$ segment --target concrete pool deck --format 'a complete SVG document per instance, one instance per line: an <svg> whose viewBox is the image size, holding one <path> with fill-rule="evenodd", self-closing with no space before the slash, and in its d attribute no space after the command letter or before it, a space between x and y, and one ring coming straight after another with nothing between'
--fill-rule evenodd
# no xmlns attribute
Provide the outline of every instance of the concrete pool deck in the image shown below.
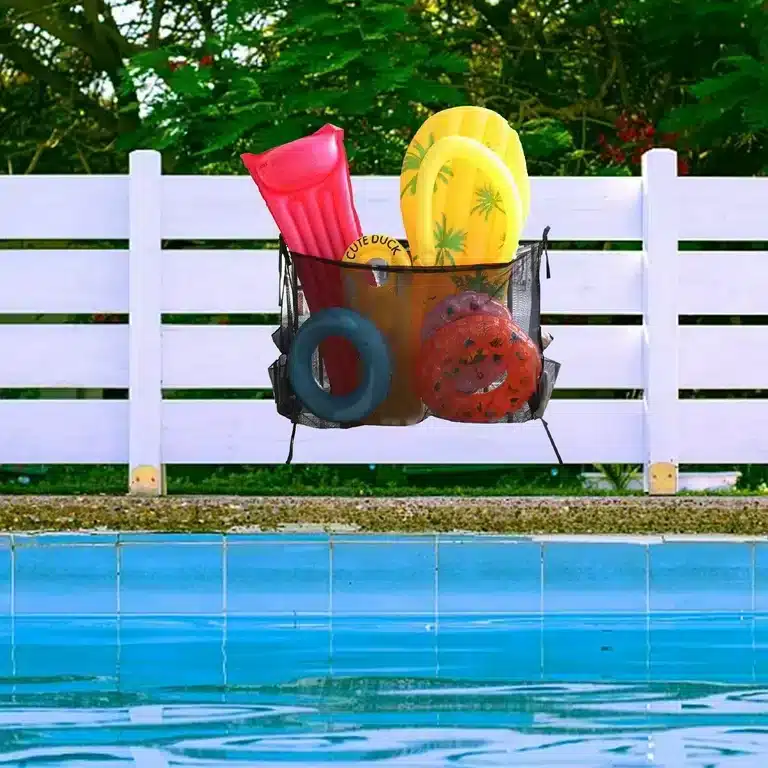
<svg viewBox="0 0 768 768"><path fill-rule="evenodd" d="M0 530L5 532L106 530L177 532L277 531L285 528L309 530L424 533L439 532L464 532L518 534L715 534L746 536L768 536L768 496L679 496L675 497L609 496L441 497L374 498L320 497L168 496L157 498L140 498L124 496L62 496L0 495Z"/></svg>

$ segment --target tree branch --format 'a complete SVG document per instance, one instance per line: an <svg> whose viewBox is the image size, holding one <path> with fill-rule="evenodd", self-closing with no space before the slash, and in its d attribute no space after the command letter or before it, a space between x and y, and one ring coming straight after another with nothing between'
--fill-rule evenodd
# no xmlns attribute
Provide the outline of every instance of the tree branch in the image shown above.
<svg viewBox="0 0 768 768"><path fill-rule="evenodd" d="M157 48L159 44L160 27L161 27L162 18L165 7L165 0L155 0L152 10L151 23L148 40L148 47L152 49Z"/></svg>
<svg viewBox="0 0 768 768"><path fill-rule="evenodd" d="M607 12L600 12L601 25L610 50L612 59L618 79L618 83L621 100L624 105L630 104L631 100L629 90L628 80L615 32L612 26L612 21Z"/></svg>
<svg viewBox="0 0 768 768"><path fill-rule="evenodd" d="M95 17L95 25L89 17L89 2L85 3L85 17L89 24L83 25L83 16L67 12L63 15L60 8L43 0L0 0L0 6L14 11L20 16L19 21L33 23L62 42L77 48L87 54L105 71L114 70L116 62L115 50L105 42L99 31L102 24L98 19L98 8ZM137 47L121 36L115 27L116 37L114 32L109 36L116 43L119 63L119 57L127 57L138 51Z"/></svg>
<svg viewBox="0 0 768 768"><path fill-rule="evenodd" d="M214 33L213 26L213 20L210 6L198 0L193 0L193 3L197 17L207 37L212 37Z"/></svg>
<svg viewBox="0 0 768 768"><path fill-rule="evenodd" d="M486 0L472 0L472 5L479 14L483 17L486 22L503 40L508 41L511 37L509 33L511 11L520 4L520 0L501 0L496 4L492 4Z"/></svg>
<svg viewBox="0 0 768 768"><path fill-rule="evenodd" d="M72 88L72 82L64 75L48 68L26 48L15 42L8 31L0 29L0 53L15 64L24 73L44 83L61 96L70 100L74 107L80 109L98 122L102 127L111 132L118 131L118 118L109 110L76 88Z"/></svg>

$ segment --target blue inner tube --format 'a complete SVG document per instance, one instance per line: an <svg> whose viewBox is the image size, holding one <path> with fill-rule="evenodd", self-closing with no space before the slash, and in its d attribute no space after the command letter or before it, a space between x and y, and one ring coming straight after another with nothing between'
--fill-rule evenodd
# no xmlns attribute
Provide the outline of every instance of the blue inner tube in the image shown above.
<svg viewBox="0 0 768 768"><path fill-rule="evenodd" d="M382 403L389 393L391 377L391 362L387 343L375 324L358 313L346 308L329 308L314 313L299 329L292 343L288 357L288 377L295 394L307 410L325 420L342 423L362 421ZM362 362L362 379L355 391L343 396L333 395L323 390L314 377L312 362L313 354L322 341L333 336L343 337L356 347Z"/></svg>

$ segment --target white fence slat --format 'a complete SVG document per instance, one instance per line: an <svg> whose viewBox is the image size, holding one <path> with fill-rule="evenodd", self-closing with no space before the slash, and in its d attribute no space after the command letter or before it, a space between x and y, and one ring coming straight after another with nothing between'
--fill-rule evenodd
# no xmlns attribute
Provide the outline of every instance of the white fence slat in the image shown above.
<svg viewBox="0 0 768 768"><path fill-rule="evenodd" d="M278 230L255 184L249 176L192 176L174 175L162 177L162 200L163 212L161 233L164 239L194 240L222 240L255 239L278 240Z"/></svg>
<svg viewBox="0 0 768 768"><path fill-rule="evenodd" d="M123 313L128 311L128 250L21 250L0 250L0 314L56 314Z"/></svg>
<svg viewBox="0 0 768 768"><path fill-rule="evenodd" d="M542 279L541 286L542 313L549 314L590 315L633 315L642 313L642 285L643 255L641 251L549 251L552 279Z"/></svg>
<svg viewBox="0 0 768 768"><path fill-rule="evenodd" d="M542 425L456 425L432 420L410 428L359 428L344 431L298 428L296 463L534 463L551 464L555 461L548 443L538 435ZM3 428L0 444L0 464L128 463L128 400L0 400L0 418ZM164 402L164 459L170 463L279 463L285 460L291 424L277 414L271 401L177 401ZM768 423L768 399L680 400L680 462L701 464L768 463L768 445L763 430L754 427ZM548 410L550 426L567 463L620 462L642 463L642 401L554 400Z"/></svg>
<svg viewBox="0 0 768 768"><path fill-rule="evenodd" d="M613 241L639 241L641 237L641 180L637 178L578 178L546 177L532 179L532 207L523 235L524 239L538 239L547 225L552 226L551 240ZM169 239L194 240L240 239L277 240L278 231L255 184L248 176L173 176L162 177L163 222L162 237ZM399 177L352 176L355 205L364 231L401 238L405 235L399 205Z"/></svg>
<svg viewBox="0 0 768 768"><path fill-rule="evenodd" d="M300 426L297 431L294 463L406 463L423 464L446 463L557 463L541 423L532 422L522 425L462 425L432 419L411 427L361 427L348 430L320 430ZM170 463L279 463L285 461L292 424L275 412L274 403L267 401L213 401L173 400L164 402L164 460ZM548 421L565 463L598 462L641 462L643 453L642 438L643 418L641 401L555 400L548 407Z"/></svg>
<svg viewBox="0 0 768 768"><path fill-rule="evenodd" d="M271 339L274 326L231 326L167 325L163 328L163 384L164 388L271 388L267 368L279 355ZM642 388L641 347L641 326L570 326L559 325L546 327L555 338L548 352L564 365L558 383L559 388L602 388L633 389Z"/></svg>
<svg viewBox="0 0 768 768"><path fill-rule="evenodd" d="M126 176L69 175L65 176L27 175L21 176L4 176L0 185L0 239L18 240L127 239L129 235L128 216L128 180Z"/></svg>
<svg viewBox="0 0 768 768"><path fill-rule="evenodd" d="M72 325L42 324L36 325L0 324L0 347L3 351L0 361L0 388L124 388L128 386L128 325Z"/></svg>
<svg viewBox="0 0 768 768"><path fill-rule="evenodd" d="M765 427L768 422L768 400L745 399L716 400L692 399L681 400L679 404L681 439L679 454L681 462L692 464L768 464L768 440Z"/></svg>
<svg viewBox="0 0 768 768"><path fill-rule="evenodd" d="M162 202L161 187L161 155L155 151L141 150L130 154L130 192L129 343L130 431L129 435L130 491L139 494L160 494L164 492L162 461L162 358L161 312L162 291L161 246Z"/></svg>
<svg viewBox="0 0 768 768"><path fill-rule="evenodd" d="M0 324L0 347L5 351L0 361L0 388L124 388L129 386L129 326L123 325ZM162 327L162 386L167 389L247 389L271 387L267 370L278 354L270 336L274 326L242 326L166 325ZM643 332L641 326L604 326L550 325L545 328L556 338L547 352L563 364L557 389L643 389L642 348ZM685 389L768 389L768 359L758 351L768 347L768 326L680 326L679 387Z"/></svg>
<svg viewBox="0 0 768 768"><path fill-rule="evenodd" d="M128 312L128 250L19 250L0 250L0 313L50 314ZM163 313L200 313L277 312L277 250L220 250L163 250ZM638 314L642 312L642 251L549 251L553 278L542 282L542 312L550 314ZM681 314L738 315L767 314L768 308L762 286L768 283L768 252L762 251L679 252L679 309Z"/></svg>
<svg viewBox="0 0 768 768"><path fill-rule="evenodd" d="M276 250L202 250L164 250L163 255L163 311L167 313L197 313L278 312L278 258ZM554 314L640 314L642 310L642 252L635 251L550 251L550 259L553 278L542 282L542 312Z"/></svg>
<svg viewBox="0 0 768 768"><path fill-rule="evenodd" d="M644 285L644 325L645 343L643 351L645 376L644 396L645 402L645 487L652 493L675 493L677 489L678 444L679 440L677 416L678 384L678 318L677 295L678 240L677 176L677 156L672 150L658 149L645 153L642 159L643 201L643 245L645 256Z"/></svg>
<svg viewBox="0 0 768 768"><path fill-rule="evenodd" d="M768 177L735 177L731 178L711 177L683 177L678 179L679 197L679 238L684 241L763 241L768 239L766 224L766 207L768 203Z"/></svg>
<svg viewBox="0 0 768 768"><path fill-rule="evenodd" d="M679 328L680 346L679 353L680 389L764 389L768 395L768 355L764 350L768 349L768 325L691 326L686 325Z"/></svg>
<svg viewBox="0 0 768 768"><path fill-rule="evenodd" d="M167 325L163 328L163 388L170 389L271 388L267 368L280 354L270 338L272 328L267 326L219 326Z"/></svg>
<svg viewBox="0 0 768 768"><path fill-rule="evenodd" d="M126 463L128 459L128 424L129 404L127 400L0 400L0 422L3 426L0 441L0 464L93 464Z"/></svg>
<svg viewBox="0 0 768 768"><path fill-rule="evenodd" d="M222 250L164 250L163 255L163 313L209 313L213 314L242 313L275 313L278 309L278 250Z"/></svg>
<svg viewBox="0 0 768 768"><path fill-rule="evenodd" d="M547 225L551 225L550 240L600 241L640 241L642 234L641 203L641 181L640 177L617 178L584 178L538 177L531 179L531 211L524 230L524 239L537 239Z"/></svg>
<svg viewBox="0 0 768 768"><path fill-rule="evenodd" d="M768 303L765 288L768 283L768 251L746 251L684 251L679 254L679 280L678 293L679 310L681 315L768 315Z"/></svg>

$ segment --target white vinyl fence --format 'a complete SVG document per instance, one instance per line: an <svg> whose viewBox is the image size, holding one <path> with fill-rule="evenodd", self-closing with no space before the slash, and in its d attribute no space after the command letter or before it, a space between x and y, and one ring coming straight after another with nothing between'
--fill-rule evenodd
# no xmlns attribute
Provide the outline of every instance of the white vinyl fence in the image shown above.
<svg viewBox="0 0 768 768"><path fill-rule="evenodd" d="M133 491L163 492L163 467L168 464L276 463L285 461L291 429L269 400L162 399L166 389L253 389L270 387L266 367L278 354L269 337L274 326L162 325L161 313L256 313L277 311L277 251L163 249L164 240L277 240L277 230L250 177L162 176L159 153L142 150L131 155L129 176L5 176L0 179L0 238L4 240L127 241L128 249L0 250L0 314L129 313L130 324L0 324L0 388L129 388L129 400L66 399L0 400L0 463L129 463ZM678 241L768 241L768 178L678 178L674 152L657 149L645 154L641 178L533 178L532 211L523 237L536 240L548 224L554 241L642 241L643 250L552 251L552 279L543 282L543 311L550 315L620 315L643 320L625 325L556 325L548 355L562 362L560 390L641 390L643 399L554 399L546 415L565 463L637 463L645 466L651 491L673 491L677 464L768 463L768 398L678 399L679 390L768 390L768 327L764 325L678 325L678 315L768 315L768 253L751 250L678 252ZM555 460L542 425L457 425L432 419L414 427L363 427L350 430L297 429L296 463L551 463ZM355 177L355 202L365 231L403 237L397 177Z"/></svg>

